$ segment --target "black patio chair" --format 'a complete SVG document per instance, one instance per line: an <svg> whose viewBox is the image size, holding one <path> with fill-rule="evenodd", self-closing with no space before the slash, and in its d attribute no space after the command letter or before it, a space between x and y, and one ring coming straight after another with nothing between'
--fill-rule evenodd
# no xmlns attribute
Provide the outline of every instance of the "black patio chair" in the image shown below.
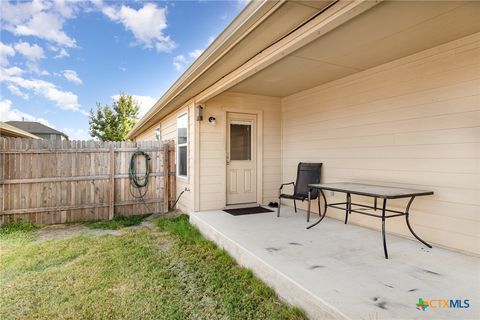
<svg viewBox="0 0 480 320"><path fill-rule="evenodd" d="M278 206L277 217L280 217L281 199L289 199L293 200L295 212L297 212L296 203L297 200L303 201L308 200L308 185L320 183L322 163L307 163L299 162L297 169L297 173L296 182L291 182L282 184L279 189L279 201ZM312 189L311 194L311 200L318 199L319 214L320 212L320 199L318 189ZM293 194L283 194L282 192L283 186L293 184L294 188ZM307 221L310 219L307 217Z"/></svg>

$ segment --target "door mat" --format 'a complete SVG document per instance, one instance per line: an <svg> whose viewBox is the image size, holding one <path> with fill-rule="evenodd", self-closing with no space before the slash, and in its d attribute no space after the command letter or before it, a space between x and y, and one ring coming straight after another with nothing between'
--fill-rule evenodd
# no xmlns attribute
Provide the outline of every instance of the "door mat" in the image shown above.
<svg viewBox="0 0 480 320"><path fill-rule="evenodd" d="M232 215L237 216L243 215L254 214L262 213L273 212L273 211L260 206L255 206L257 207L240 208L236 209L226 209L222 210Z"/></svg>

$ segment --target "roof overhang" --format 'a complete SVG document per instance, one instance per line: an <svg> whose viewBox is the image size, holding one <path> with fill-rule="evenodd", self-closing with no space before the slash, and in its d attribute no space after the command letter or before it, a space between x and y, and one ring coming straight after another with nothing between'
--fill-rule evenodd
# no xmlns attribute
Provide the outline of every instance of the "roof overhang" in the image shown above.
<svg viewBox="0 0 480 320"><path fill-rule="evenodd" d="M273 1L251 2L227 28L139 122L129 134L127 138L133 138L150 127L171 112L187 103L201 103L227 90L260 95L283 96L304 90L375 66L479 31L478 19L474 19L480 6L464 1L431 1L423 3L386 1L357 1L342 0L338 1ZM439 26L451 25L450 29L438 32ZM313 65L307 66L308 60Z"/></svg>
<svg viewBox="0 0 480 320"><path fill-rule="evenodd" d="M283 0L267 1L251 1L237 17L167 91L139 121L128 135L127 139L132 139L156 123L167 114L180 107L223 78L249 61L254 59L266 49L278 42L324 11L330 11L330 7L351 5L352 4L364 6L366 2L369 6L374 5L377 1L367 1L363 2L346 0L337 1L333 0L317 1L287 1Z"/></svg>
<svg viewBox="0 0 480 320"><path fill-rule="evenodd" d="M281 5L283 1L251 1L233 21L229 25L173 84L167 91L141 119L137 123L127 136L130 139L149 127L156 121L158 111L175 101L184 90L202 75L229 50L237 43L241 40L243 36L257 24Z"/></svg>
<svg viewBox="0 0 480 320"><path fill-rule="evenodd" d="M249 69L245 68L229 81L225 81L221 90L227 89L232 92L277 97L282 98L367 70L456 40L474 41L480 37L480 1L383 1L377 5L294 51L281 50L278 61L265 67L263 63L252 64ZM265 61L271 62L272 58ZM309 32L305 30L305 35Z"/></svg>

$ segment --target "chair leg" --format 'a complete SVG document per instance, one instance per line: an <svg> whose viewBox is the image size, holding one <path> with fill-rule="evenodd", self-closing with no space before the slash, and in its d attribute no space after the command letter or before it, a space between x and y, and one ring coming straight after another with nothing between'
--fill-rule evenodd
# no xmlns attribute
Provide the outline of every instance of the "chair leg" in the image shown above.
<svg viewBox="0 0 480 320"><path fill-rule="evenodd" d="M297 213L296 201L294 200L293 199L294 205L295 213Z"/></svg>
<svg viewBox="0 0 480 320"><path fill-rule="evenodd" d="M280 215L281 200L281 199L279 196L278 202L277 217L281 216Z"/></svg>
<svg viewBox="0 0 480 320"><path fill-rule="evenodd" d="M308 196L307 213L307 221L308 223L310 219L311 205L311 190L310 188L308 192Z"/></svg>

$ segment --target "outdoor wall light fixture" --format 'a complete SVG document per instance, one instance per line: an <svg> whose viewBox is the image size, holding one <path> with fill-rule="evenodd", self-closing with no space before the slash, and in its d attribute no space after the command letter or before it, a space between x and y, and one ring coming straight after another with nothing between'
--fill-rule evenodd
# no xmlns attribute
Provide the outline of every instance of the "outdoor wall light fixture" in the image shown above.
<svg viewBox="0 0 480 320"><path fill-rule="evenodd" d="M202 121L203 119L203 106L201 105L197 105L195 108L195 115L196 121Z"/></svg>
<svg viewBox="0 0 480 320"><path fill-rule="evenodd" d="M216 118L212 116L211 115L208 119L209 124L214 126L216 123Z"/></svg>

